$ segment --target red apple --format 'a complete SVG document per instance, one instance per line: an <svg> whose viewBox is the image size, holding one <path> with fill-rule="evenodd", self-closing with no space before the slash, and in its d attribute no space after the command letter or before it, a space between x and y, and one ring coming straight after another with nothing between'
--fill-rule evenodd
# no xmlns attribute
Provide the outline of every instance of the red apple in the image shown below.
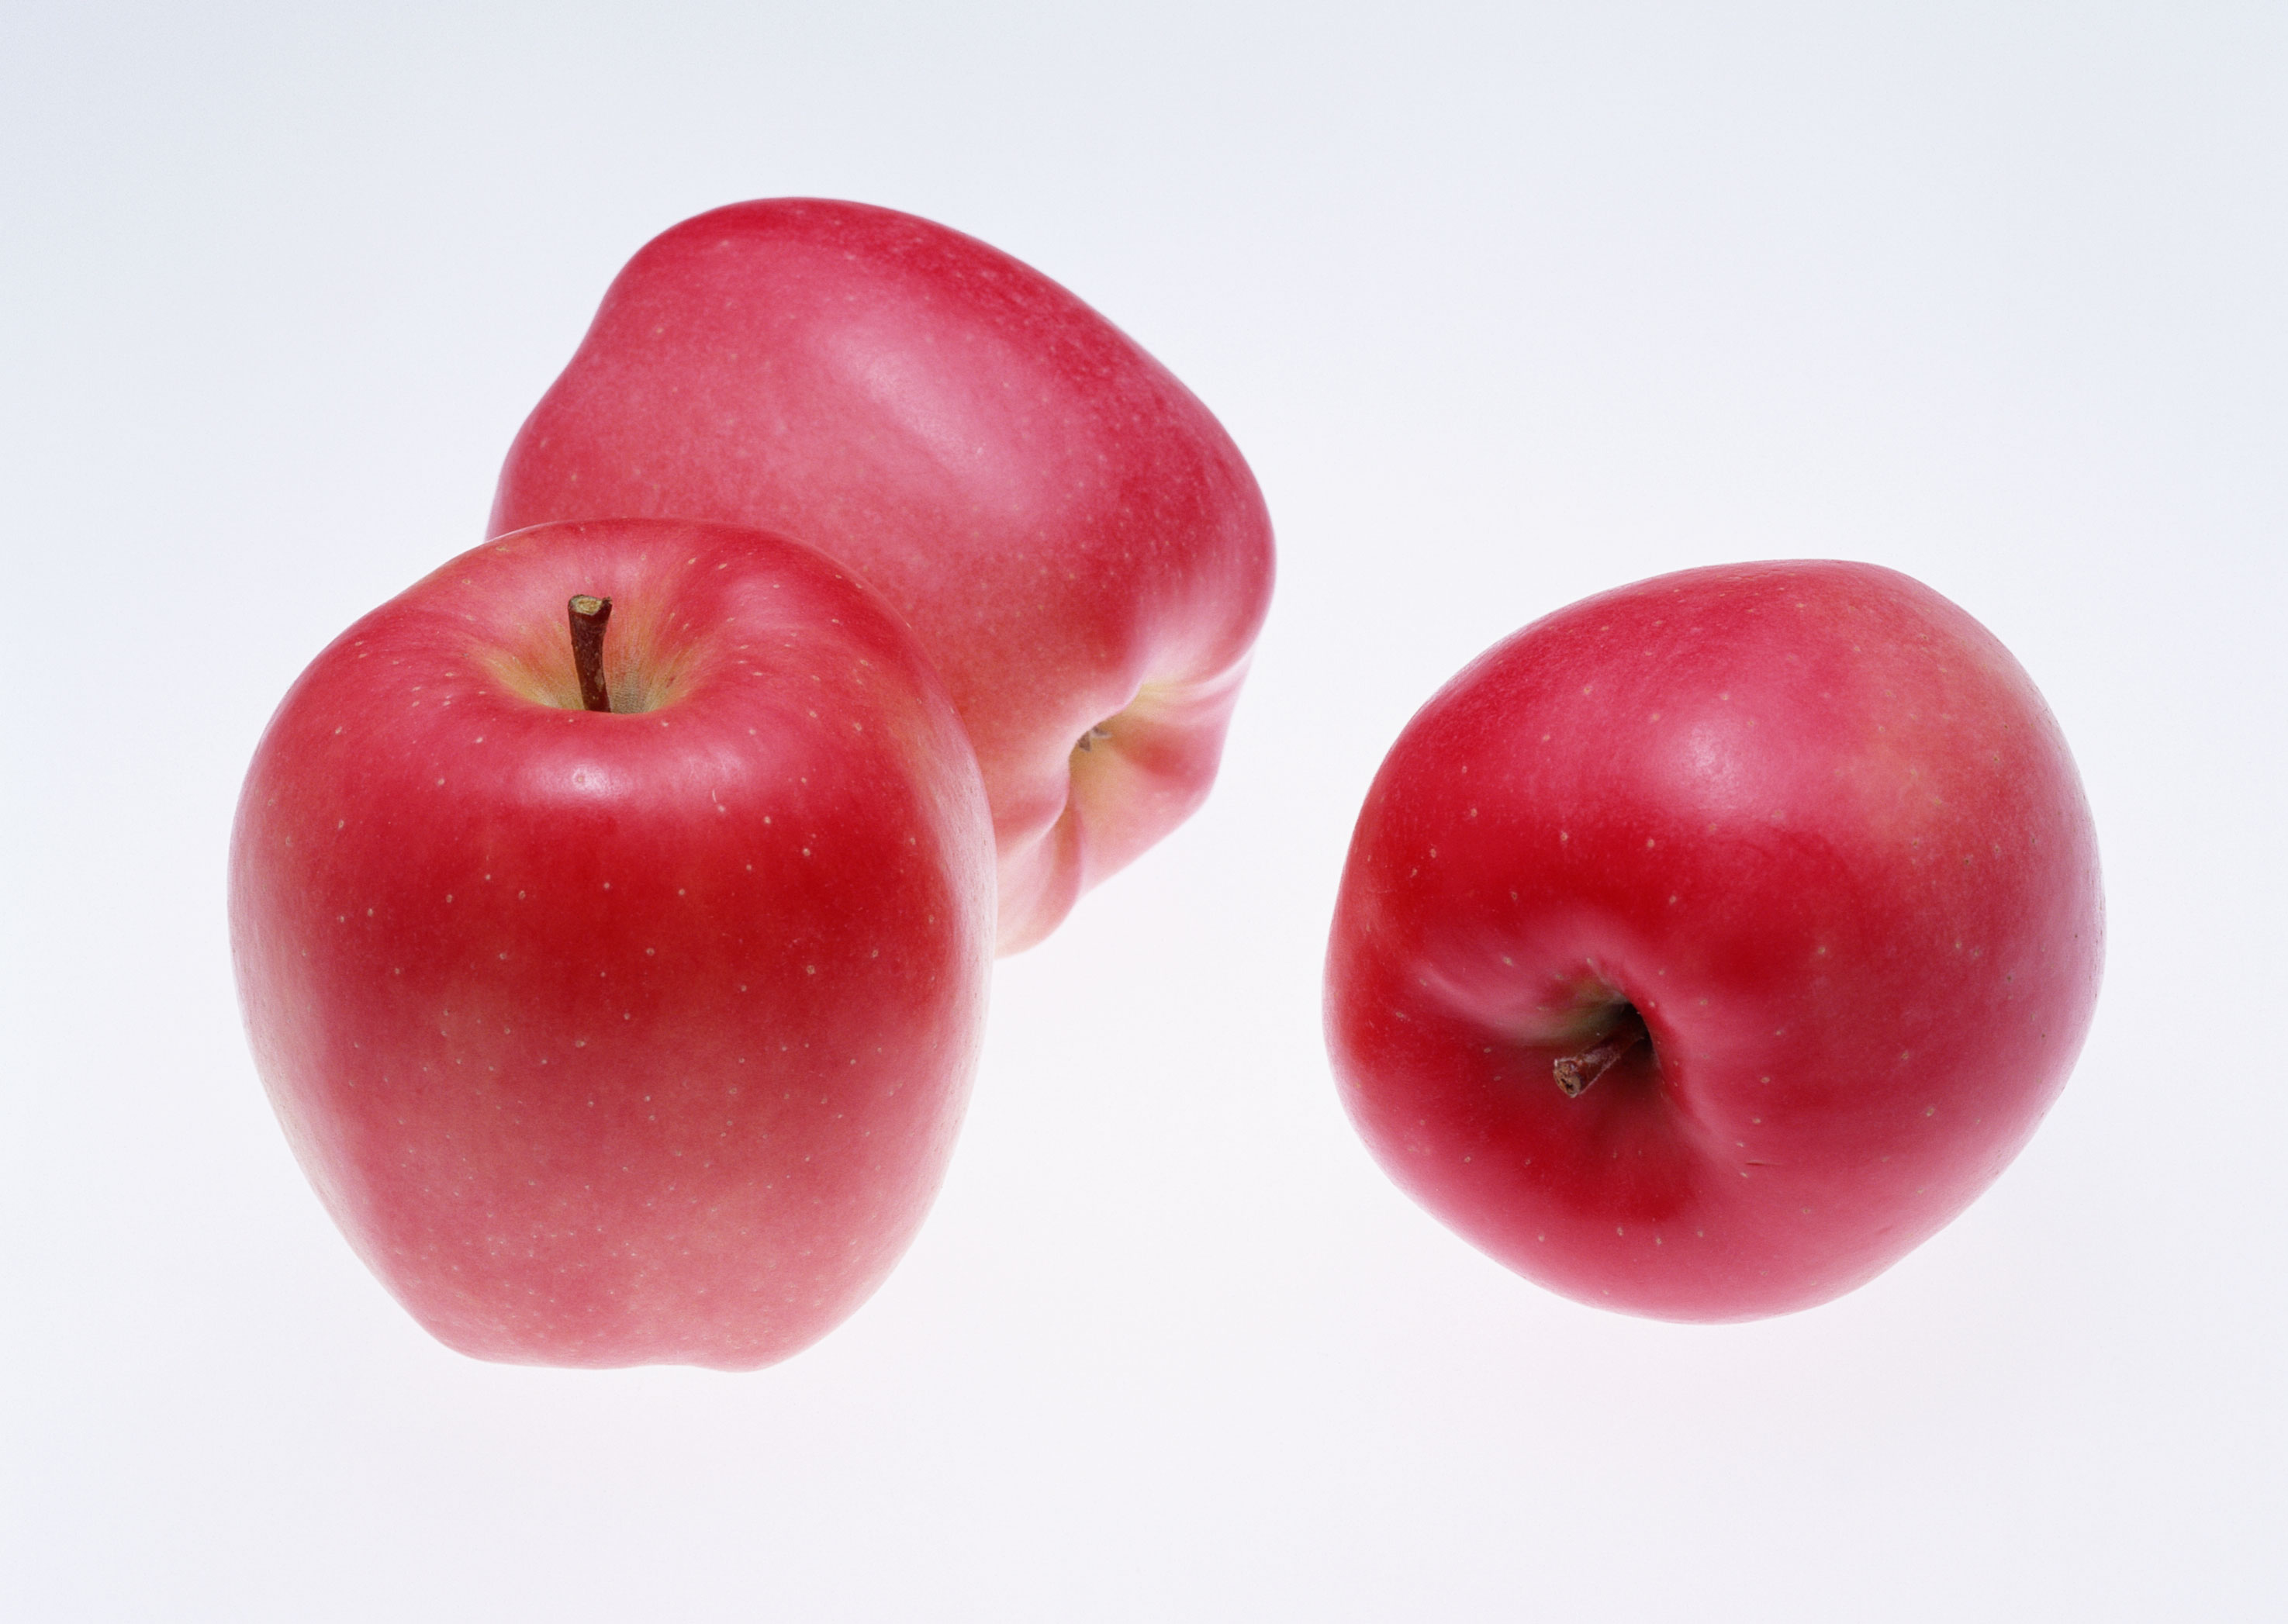
<svg viewBox="0 0 2288 1624"><path fill-rule="evenodd" d="M1676 1320L1740 1319L1827 1301L1884 1270L1959 1213L2019 1151L2064 1082L2084 1038L2100 980L2102 916L2094 832L2066 744L2030 680L1996 639L1953 604L1905 576L1868 565L1807 561L1703 568L1640 582L1568 606L1498 645L1458 676L1411 721L1381 767L1359 820L1337 907L1326 976L1328 1037L1347 1106L1381 1165L1426 1208L1508 1267L1580 1301Z"/></svg>
<svg viewBox="0 0 2288 1624"><path fill-rule="evenodd" d="M978 1050L991 956L992 853L981 788L965 734L918 647L888 605L823 557L778 537L717 525L622 520L525 530L458 558L350 628L298 679L260 742L234 830L229 900L238 979L257 1062L297 1156L353 1246L414 1315L448 1344L485 1359L586 1367L673 1361L743 1369L780 1359L826 1333L871 1293L910 1240L942 1175ZM568 595L610 598L602 668L612 710L584 709L568 630Z"/></svg>
<svg viewBox="0 0 2288 1624"><path fill-rule="evenodd" d="M1029 947L1053 928L1080 895L1188 817L1208 792L1251 643L1267 610L1274 568L1268 518L1250 470L1214 418L1170 373L1065 289L982 242L911 216L847 202L779 199L728 206L683 223L647 244L618 275L576 356L525 424L503 468L491 526L496 534L546 520L646 514L722 520L783 532L829 552L881 590L916 629L971 733L992 809L998 852L1001 951Z"/></svg>

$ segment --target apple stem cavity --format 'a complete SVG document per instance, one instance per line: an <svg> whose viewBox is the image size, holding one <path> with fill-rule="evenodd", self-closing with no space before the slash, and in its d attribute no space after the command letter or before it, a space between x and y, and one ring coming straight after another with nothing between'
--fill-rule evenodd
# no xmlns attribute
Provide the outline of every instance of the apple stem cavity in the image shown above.
<svg viewBox="0 0 2288 1624"><path fill-rule="evenodd" d="M612 599L581 593L568 599L570 640L584 709L592 712L610 712L611 706L602 669L603 639L612 608Z"/></svg>
<svg viewBox="0 0 2288 1624"><path fill-rule="evenodd" d="M1609 1069L1648 1036L1647 1027L1633 1008L1627 1008L1620 1025L1584 1052L1560 1058L1553 1064L1554 1079L1560 1090L1569 1097L1578 1097Z"/></svg>

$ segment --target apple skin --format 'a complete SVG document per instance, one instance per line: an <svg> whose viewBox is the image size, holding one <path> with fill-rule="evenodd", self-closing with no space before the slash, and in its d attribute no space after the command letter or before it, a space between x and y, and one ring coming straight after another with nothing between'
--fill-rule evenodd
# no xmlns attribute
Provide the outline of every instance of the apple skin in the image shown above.
<svg viewBox="0 0 2288 1624"><path fill-rule="evenodd" d="M1958 1215L2019 1152L2066 1080L2085 1036L2101 978L2102 909L2094 831L2066 744L2032 683L1999 642L1959 608L1903 574L1864 564L1797 561L1702 568L1639 582L1572 605L1510 637L1461 672L1412 719L1380 767L1355 832L1333 924L1325 984L1328 1040L1346 1106L1381 1166L1425 1208L1507 1267L1578 1301L1665 1319L1730 1321L1795 1311L1833 1298L1878 1274ZM1627 1026L1626 1001L1648 1034L1577 1098L1555 1085L1555 1063Z"/></svg>
<svg viewBox="0 0 2288 1624"><path fill-rule="evenodd" d="M676 226L642 249L613 282L581 347L521 429L502 471L490 526L496 535L542 521L630 514L717 519L786 533L842 560L885 594L914 626L972 735L995 820L1000 873L999 950L1013 953L1045 937L1083 893L1180 824L1205 798L1274 578L1270 523L1254 478L1219 423L1173 376L1095 312L1036 271L976 240L912 216L846 202L771 199L725 207Z"/></svg>
<svg viewBox="0 0 2288 1624"><path fill-rule="evenodd" d="M823 557L782 538L720 526L628 520L536 527L485 545L449 563L346 630L301 675L266 730L246 780L234 833L228 893L237 979L257 1064L297 1156L351 1244L417 1320L450 1346L484 1359L574 1366L671 1362L744 1369L779 1360L819 1338L866 1299L910 1242L942 1176L978 1052L991 961L993 856L981 788L963 730L909 631L879 598ZM564 605L577 591L616 599L604 653L615 712L580 709Z"/></svg>

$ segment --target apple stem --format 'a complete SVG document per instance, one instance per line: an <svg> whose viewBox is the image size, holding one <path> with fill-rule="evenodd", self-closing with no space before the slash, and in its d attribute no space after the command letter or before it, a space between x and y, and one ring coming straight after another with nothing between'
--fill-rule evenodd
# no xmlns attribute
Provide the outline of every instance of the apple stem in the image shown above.
<svg viewBox="0 0 2288 1624"><path fill-rule="evenodd" d="M1648 1036L1641 1018L1635 1018L1632 1010L1630 1019L1584 1052L1558 1058L1553 1067L1557 1086L1569 1097L1577 1097L1626 1053Z"/></svg>
<svg viewBox="0 0 2288 1624"><path fill-rule="evenodd" d="M591 712L610 712L611 707L602 669L602 652L605 632L612 607L611 599L581 593L571 598L568 604L573 655L584 707Z"/></svg>

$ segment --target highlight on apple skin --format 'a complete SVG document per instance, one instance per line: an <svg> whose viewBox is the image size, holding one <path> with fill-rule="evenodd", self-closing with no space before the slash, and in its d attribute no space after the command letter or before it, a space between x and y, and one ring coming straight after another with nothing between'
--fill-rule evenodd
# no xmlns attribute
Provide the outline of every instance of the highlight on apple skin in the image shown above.
<svg viewBox="0 0 2288 1624"><path fill-rule="evenodd" d="M739 203L682 222L644 247L618 275L576 353L524 424L502 469L491 524L495 535L544 521L643 514L748 524L790 535L843 561L886 595L918 634L972 736L994 819L999 864L999 950L1013 953L1045 937L1086 890L1128 863L1190 815L1206 796L1273 581L1272 530L1256 480L1220 424L1180 382L1108 321L1038 272L973 238L915 217L854 202L786 198Z"/></svg>
<svg viewBox="0 0 2288 1624"><path fill-rule="evenodd" d="M1846 1293L1889 1266L1960 1213L2019 1153L2066 1081L2087 1031L2102 969L2102 911L2095 832L2066 742L2031 681L1998 640L1955 605L1902 574L1863 564L1813 561L1723 566L1666 575L1589 598L1526 628L1470 664L1414 717L1383 763L1357 822L1333 923L1325 979L1327 1036L1344 1103L1380 1165L1426 1209L1510 1269L1580 1302L1673 1320L1736 1320L1800 1310Z"/></svg>
<svg viewBox="0 0 2288 1624"><path fill-rule="evenodd" d="M234 828L229 888L234 956L254 1055L289 1141L327 1208L359 1254L423 1326L461 1351L491 1359L580 1367L671 1361L741 1369L780 1360L828 1332L870 1295L912 1238L942 1176L978 1054L992 950L990 821L968 741L925 657L894 610L832 561L783 538L717 525L618 520L524 530L458 558L349 628L297 680L261 740ZM602 631L600 712L584 704L567 620Z"/></svg>

